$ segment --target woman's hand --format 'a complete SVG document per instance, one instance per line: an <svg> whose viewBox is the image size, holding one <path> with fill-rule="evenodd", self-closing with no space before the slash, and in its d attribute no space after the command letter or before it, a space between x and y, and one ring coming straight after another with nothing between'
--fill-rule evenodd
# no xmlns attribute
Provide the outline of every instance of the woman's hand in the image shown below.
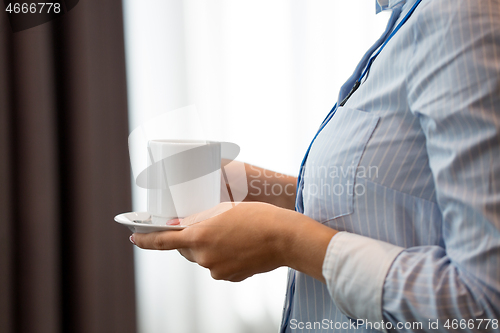
<svg viewBox="0 0 500 333"><path fill-rule="evenodd" d="M133 234L132 239L137 246L147 249L166 250L178 249L181 254L189 260L209 269L213 278L236 282L241 281L255 274L270 271L281 266L288 266L299 270L324 282L322 274L322 265L328 244L336 231L325 226L303 215L290 210L279 208L270 204L253 202L237 203L223 203L214 208L222 213L179 231L168 231L145 234ZM190 217L182 221L182 224L189 224L200 219L200 215L197 217ZM233 205L237 206L228 210Z"/></svg>

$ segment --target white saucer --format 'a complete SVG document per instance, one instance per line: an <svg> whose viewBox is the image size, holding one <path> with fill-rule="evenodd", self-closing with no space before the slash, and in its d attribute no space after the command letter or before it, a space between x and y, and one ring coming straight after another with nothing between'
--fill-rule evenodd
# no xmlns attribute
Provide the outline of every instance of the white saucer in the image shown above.
<svg viewBox="0 0 500 333"><path fill-rule="evenodd" d="M148 233L160 231L175 230L180 230L185 228L188 226L174 225L161 225L147 224L147 222L150 218L150 214L146 212L128 212L130 213L125 213L115 216L114 220L119 223L129 228L132 232L137 233ZM144 223L133 221L145 221Z"/></svg>

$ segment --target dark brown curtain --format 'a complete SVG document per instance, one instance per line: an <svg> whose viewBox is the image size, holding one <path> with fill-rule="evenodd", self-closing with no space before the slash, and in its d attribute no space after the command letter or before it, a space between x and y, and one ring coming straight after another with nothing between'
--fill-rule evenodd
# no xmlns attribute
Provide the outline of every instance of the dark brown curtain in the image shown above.
<svg viewBox="0 0 500 333"><path fill-rule="evenodd" d="M58 20L12 34L5 11L0 12L0 294L0 332L54 333L67 332L113 332L136 332L133 256L132 246L128 241L129 232L112 220L115 214L131 210L130 169L127 146L128 128L122 9L121 0L83 0L72 10Z"/></svg>

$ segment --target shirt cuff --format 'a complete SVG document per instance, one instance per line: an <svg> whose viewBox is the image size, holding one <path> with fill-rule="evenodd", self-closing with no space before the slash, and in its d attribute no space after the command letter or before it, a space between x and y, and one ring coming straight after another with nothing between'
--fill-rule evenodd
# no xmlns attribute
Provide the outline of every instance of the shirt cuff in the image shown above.
<svg viewBox="0 0 500 333"><path fill-rule="evenodd" d="M330 241L323 264L322 270L329 292L337 307L341 311L348 317L365 320L373 323L383 321L382 308L382 296L384 282L391 264L398 255L404 249L394 245L362 236L346 232L339 232Z"/></svg>

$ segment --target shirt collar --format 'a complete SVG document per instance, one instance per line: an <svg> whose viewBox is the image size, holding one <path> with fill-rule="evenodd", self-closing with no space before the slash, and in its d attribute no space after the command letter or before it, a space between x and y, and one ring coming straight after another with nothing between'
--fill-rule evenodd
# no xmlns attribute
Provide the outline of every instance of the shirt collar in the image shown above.
<svg viewBox="0 0 500 333"><path fill-rule="evenodd" d="M403 5L406 1L407 0L376 0L376 13L378 13L382 11L393 9L397 6L399 6Z"/></svg>

